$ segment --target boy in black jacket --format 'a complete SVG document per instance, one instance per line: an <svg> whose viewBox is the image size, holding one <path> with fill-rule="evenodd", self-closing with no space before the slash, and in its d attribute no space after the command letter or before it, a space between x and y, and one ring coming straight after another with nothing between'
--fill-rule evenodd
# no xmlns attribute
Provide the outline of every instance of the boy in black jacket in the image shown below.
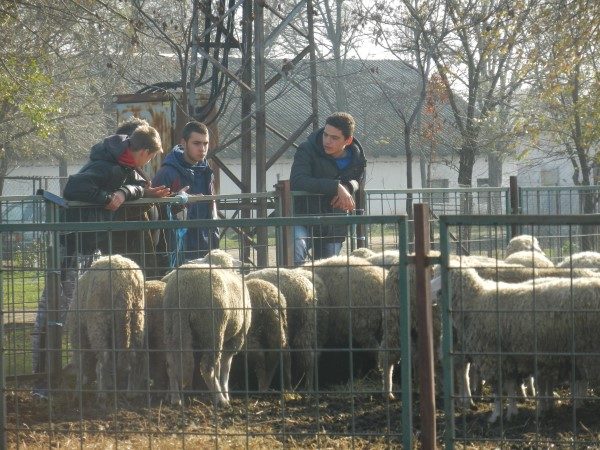
<svg viewBox="0 0 600 450"><path fill-rule="evenodd" d="M362 147L354 135L355 122L351 115L346 113L334 113L326 119L326 125L310 135L307 140L300 145L295 154L290 176L290 183L292 191L305 191L315 194L324 194L320 196L299 196L294 199L294 215L321 215L346 213L355 209L355 196L365 176L366 159ZM346 235L346 226L294 226L295 247L294 252L294 264L299 265L305 261L309 251L312 247L314 260L339 254Z"/></svg>

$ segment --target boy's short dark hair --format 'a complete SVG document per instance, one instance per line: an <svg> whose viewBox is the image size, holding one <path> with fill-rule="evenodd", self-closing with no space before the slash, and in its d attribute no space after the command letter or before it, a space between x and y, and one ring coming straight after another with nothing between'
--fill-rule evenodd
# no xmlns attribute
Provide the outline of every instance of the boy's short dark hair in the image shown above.
<svg viewBox="0 0 600 450"><path fill-rule="evenodd" d="M336 128L340 130L346 139L354 135L355 127L355 123L354 119L350 114L343 112L337 112L332 114L326 119L325 123Z"/></svg>
<svg viewBox="0 0 600 450"><path fill-rule="evenodd" d="M162 151L162 146L160 136L156 129L147 125L141 125L129 136L131 151L138 151L146 148L150 153L154 153L158 151Z"/></svg>
<svg viewBox="0 0 600 450"><path fill-rule="evenodd" d="M187 142L193 132L195 132L204 135L208 135L209 133L208 129L204 123L197 121L190 121L183 127L182 132L182 138Z"/></svg>
<svg viewBox="0 0 600 450"><path fill-rule="evenodd" d="M131 136L131 135L139 126L144 125L149 126L149 124L146 120L133 116L128 119L120 123L115 133L114 134Z"/></svg>

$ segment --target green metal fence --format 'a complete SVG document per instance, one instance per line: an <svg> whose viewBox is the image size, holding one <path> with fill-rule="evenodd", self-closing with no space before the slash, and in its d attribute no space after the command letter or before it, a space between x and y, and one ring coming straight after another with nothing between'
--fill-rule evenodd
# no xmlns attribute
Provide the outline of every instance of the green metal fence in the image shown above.
<svg viewBox="0 0 600 450"><path fill-rule="evenodd" d="M364 264L373 279L380 279L379 292L355 292L363 280L351 263L343 256L335 273L347 279L339 281L337 295L349 303L336 305L315 303L310 309L288 303L288 324L298 323L297 315L314 319L313 329L322 328L322 322L343 331L345 341L327 340L316 334L308 349L292 338L287 348L244 346L234 359L230 379L230 407L212 405L211 391L201 384L186 387L183 405L171 405L164 395L170 388L156 391L154 382L158 366L144 366L144 378L151 384L131 393L118 382L122 369L117 360L130 349L104 348L117 367L112 373L116 381L98 401L98 381L79 389L73 379L84 374L74 362L87 353L86 347L76 348L69 337L99 309L76 309L79 320L61 322L61 283L64 290L64 268L58 253L62 236L70 234L92 236L103 233L113 242L118 233L140 233L178 227L174 222L116 222L13 224L0 224L0 234L38 232L49 249L44 264L38 266L37 289L29 294L24 286L19 293L31 299L6 301L9 286L17 286L28 268L15 265L1 270L2 299L0 335L3 345L0 365L2 424L0 437L4 445L16 448L96 445L101 447L123 445L135 447L285 447L411 447L414 435L411 406L412 401L407 289L406 217L329 217L241 219L188 221L187 226L217 226L221 229L254 230L264 229L268 238L266 251L268 264L282 280L286 269L278 260L278 246L285 229L299 224L309 226L332 225L376 227L380 230L393 230L394 241L399 243L396 280L387 279L385 269ZM45 282L55 283L49 292L45 350L46 372L31 376L31 327L18 330L19 316L36 314L35 304ZM257 389L251 363L253 354L260 351L273 352L282 360L289 353L292 359L292 387L281 386L285 377L282 369L276 369L273 383L267 391ZM392 389L399 401L382 396L382 375L377 369L378 352L383 360L401 352L403 364ZM297 359L304 360L307 352L318 356L314 386L307 388L302 374L296 371ZM233 270L243 282L258 269L251 262L243 261L240 269L221 269L214 264L208 271ZM382 322L389 316L400 318L394 336L382 340ZM184 318L200 311L210 326L217 307L182 309ZM146 339L143 351L149 356L161 352L183 355L178 348L153 349ZM249 242L240 238L238 247L228 247L231 257L242 256ZM366 327L377 339L370 345L360 338ZM390 298L386 286L394 281L399 298ZM61 218L60 205L54 203L47 209L58 209L54 215L47 211L48 217ZM111 288L97 293L114 300L117 296ZM306 271L318 274L321 269L317 264L308 264ZM46 390L41 397L32 395L41 382ZM122 309L110 306L110 317L117 317ZM83 277L76 282L75 293L81 288ZM95 273L94 264L82 274ZM324 279L324 287L329 286L334 280ZM274 328L265 330L267 336L275 332ZM369 318L365 324L359 317ZM109 278L118 276L115 270Z"/></svg>

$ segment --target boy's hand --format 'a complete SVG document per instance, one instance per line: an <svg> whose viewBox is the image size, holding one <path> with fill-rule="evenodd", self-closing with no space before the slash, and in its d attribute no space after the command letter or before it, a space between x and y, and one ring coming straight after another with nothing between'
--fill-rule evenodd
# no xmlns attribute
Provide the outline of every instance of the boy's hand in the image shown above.
<svg viewBox="0 0 600 450"><path fill-rule="evenodd" d="M116 211L125 201L125 194L121 191L117 190L111 194L111 199L109 203L105 205L105 209L112 211Z"/></svg>
<svg viewBox="0 0 600 450"><path fill-rule="evenodd" d="M144 189L144 197L151 198L161 198L169 196L171 192L169 188L163 185L155 187L153 187L150 185Z"/></svg>
<svg viewBox="0 0 600 450"><path fill-rule="evenodd" d="M338 187L338 191L337 195L333 198L331 202L331 206L335 208L341 209L347 212L351 211L355 208L355 204L353 196L349 192L344 186L340 183Z"/></svg>

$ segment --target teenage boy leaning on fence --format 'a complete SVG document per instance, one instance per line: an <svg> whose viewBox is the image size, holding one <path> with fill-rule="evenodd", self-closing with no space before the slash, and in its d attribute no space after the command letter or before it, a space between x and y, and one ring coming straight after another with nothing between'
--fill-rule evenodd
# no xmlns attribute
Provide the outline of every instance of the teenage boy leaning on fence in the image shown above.
<svg viewBox="0 0 600 450"><path fill-rule="evenodd" d="M214 195L214 175L206 159L209 147L209 131L205 124L197 121L190 121L183 127L181 140L164 159L161 166L152 181L154 185L165 185L173 192L206 195ZM204 257L211 250L219 247L219 230L215 227L187 227L181 229L165 230L166 239L159 239L159 245L166 242L167 249L159 248L157 253L168 255L168 263L169 267L175 267L188 260ZM217 219L216 202L214 201L188 203L182 206L165 204L160 208L161 219L172 220Z"/></svg>
<svg viewBox="0 0 600 450"><path fill-rule="evenodd" d="M297 196L294 201L294 214L299 215L338 214L355 210L355 196L365 176L366 160L362 147L354 136L355 122L350 113L338 112L327 117L324 127L314 132L298 148L295 154L290 175L291 189L295 191L305 191L322 196ZM299 265L304 263L312 247L313 259L326 258L340 253L347 232L345 226L322 225L310 226L298 226L294 226L294 264Z"/></svg>
<svg viewBox="0 0 600 450"><path fill-rule="evenodd" d="M153 187L141 168L162 152L160 136L146 121L134 118L123 124L117 129L117 134L110 136L92 147L89 160L78 173L70 176L65 187L63 195L66 200L86 202L103 206L67 209L67 221L98 221L149 220L149 207L143 206L120 208L125 201L144 197L157 198L168 196L170 192L169 188L162 186ZM104 254L123 254L133 259L145 269L155 270L154 245L150 231L140 232L125 231L112 233L104 232L72 233L61 237L62 268L61 275L60 318L63 323L70 304L79 270L89 265L93 254L97 252ZM40 299L34 328L32 348L33 373L42 373L45 367L42 349L42 338L47 328L47 294L45 289ZM33 391L40 396L45 396L44 382Z"/></svg>

